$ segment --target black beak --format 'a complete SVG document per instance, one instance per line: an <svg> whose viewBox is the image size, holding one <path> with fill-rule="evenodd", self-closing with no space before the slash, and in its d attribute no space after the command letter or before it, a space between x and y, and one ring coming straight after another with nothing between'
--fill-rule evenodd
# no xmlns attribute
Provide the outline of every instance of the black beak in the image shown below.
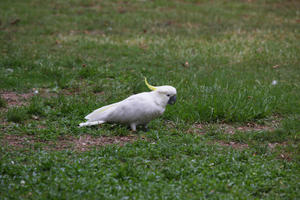
<svg viewBox="0 0 300 200"><path fill-rule="evenodd" d="M176 95L175 95L171 97L170 98L168 102L168 104L172 105L175 104L176 100Z"/></svg>

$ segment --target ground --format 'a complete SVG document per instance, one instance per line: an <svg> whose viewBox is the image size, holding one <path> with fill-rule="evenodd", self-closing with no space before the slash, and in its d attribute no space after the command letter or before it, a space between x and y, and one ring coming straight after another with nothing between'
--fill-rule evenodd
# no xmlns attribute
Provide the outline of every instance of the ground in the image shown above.
<svg viewBox="0 0 300 200"><path fill-rule="evenodd" d="M45 1L36 0L24 1L1 0L0 5L0 96L0 199L215 199L299 199L300 159L299 138L300 134L300 50L299 33L300 27L299 2L278 0L227 0L121 1L75 0L71 3L63 0ZM148 131L131 132L127 127L116 124L103 124L99 126L78 128L78 124L84 121L84 116L99 107L119 101L131 95L148 90L143 81L145 76L152 85L172 85L178 90L177 103L173 106L168 106L163 116L151 122Z"/></svg>

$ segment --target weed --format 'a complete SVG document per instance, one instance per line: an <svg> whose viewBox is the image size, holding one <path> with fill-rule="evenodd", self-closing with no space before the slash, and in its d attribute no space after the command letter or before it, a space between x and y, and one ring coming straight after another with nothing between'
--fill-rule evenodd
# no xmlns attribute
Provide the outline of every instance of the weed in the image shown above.
<svg viewBox="0 0 300 200"><path fill-rule="evenodd" d="M7 121L12 122L19 123L23 123L27 118L28 120L28 115L26 113L25 109L21 108L12 108L11 110L10 108L6 114L6 117Z"/></svg>
<svg viewBox="0 0 300 200"><path fill-rule="evenodd" d="M6 107L7 103L0 95L0 108Z"/></svg>
<svg viewBox="0 0 300 200"><path fill-rule="evenodd" d="M45 106L43 104L41 99L36 97L34 98L33 98L30 104L26 109L28 114L33 115L37 115L41 116L45 115L44 108L45 110Z"/></svg>

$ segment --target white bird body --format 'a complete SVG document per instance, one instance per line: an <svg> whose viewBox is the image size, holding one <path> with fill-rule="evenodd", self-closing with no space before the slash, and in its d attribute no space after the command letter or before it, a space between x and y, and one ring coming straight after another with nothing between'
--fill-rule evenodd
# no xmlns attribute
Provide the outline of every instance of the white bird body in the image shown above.
<svg viewBox="0 0 300 200"><path fill-rule="evenodd" d="M166 86L154 87L146 83L151 90L151 86L154 91L149 92L145 92L133 95L129 97L122 101L99 108L94 111L85 117L87 120L87 122L78 124L80 127L84 126L88 126L100 124L107 122L127 124L129 125L133 131L136 131L136 125L144 125L147 129L147 124L152 120L162 115L164 112L167 104L175 103L176 99L176 89L171 86ZM174 102L170 103L171 98Z"/></svg>

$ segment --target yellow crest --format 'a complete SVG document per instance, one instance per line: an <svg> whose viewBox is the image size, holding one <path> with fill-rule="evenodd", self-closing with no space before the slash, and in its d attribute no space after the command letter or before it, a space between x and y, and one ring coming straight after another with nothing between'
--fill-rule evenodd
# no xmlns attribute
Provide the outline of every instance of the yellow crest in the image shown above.
<svg viewBox="0 0 300 200"><path fill-rule="evenodd" d="M147 82L147 78L145 76L145 83L150 90L155 91L157 88L151 85Z"/></svg>

